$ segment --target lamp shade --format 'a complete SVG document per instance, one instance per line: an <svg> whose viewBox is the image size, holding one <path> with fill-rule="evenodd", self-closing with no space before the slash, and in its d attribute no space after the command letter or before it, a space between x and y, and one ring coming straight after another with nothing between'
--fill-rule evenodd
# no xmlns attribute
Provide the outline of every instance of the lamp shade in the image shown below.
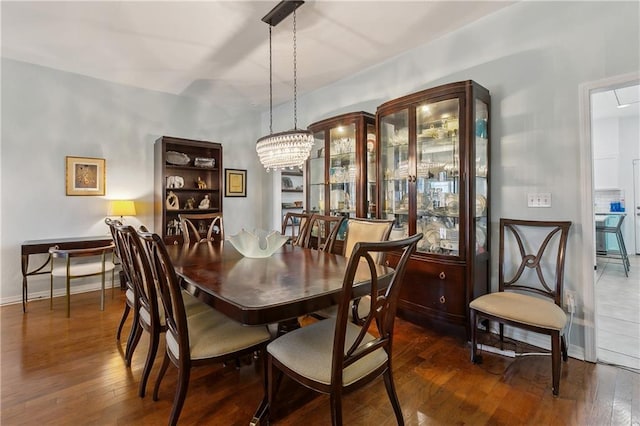
<svg viewBox="0 0 640 426"><path fill-rule="evenodd" d="M110 204L109 211L109 216L135 216L136 214L135 205L133 200L112 200Z"/></svg>

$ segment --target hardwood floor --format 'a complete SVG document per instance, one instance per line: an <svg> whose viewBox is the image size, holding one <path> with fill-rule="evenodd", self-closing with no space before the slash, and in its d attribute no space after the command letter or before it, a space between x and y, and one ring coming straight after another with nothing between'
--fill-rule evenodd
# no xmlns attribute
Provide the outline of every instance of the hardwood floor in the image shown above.
<svg viewBox="0 0 640 426"><path fill-rule="evenodd" d="M160 425L167 423L176 384L176 370L170 368L162 385L159 402L152 401L151 392L143 399L137 397L137 387L149 341L144 335L134 356L131 368L124 367L122 346L115 341L115 332L124 304L124 294L117 290L113 297L108 293L105 311L99 311L99 292L72 295L71 319L66 319L63 298L54 299L54 311L49 311L47 299L30 302L28 313L23 315L20 304L0 307L1 347L1 387L0 424L5 425ZM473 365L469 360L469 348L464 339L444 335L398 319L394 352L394 377L406 425L444 424L499 425L637 425L640 421L640 376L628 370L570 359L563 367L559 398L552 397L550 359L544 356L508 358L485 352L483 365ZM180 424L187 425L247 425L262 396L261 361L240 367L194 368ZM279 425L330 425L328 397L314 395L294 383L284 380L277 398L273 423ZM381 379L344 398L345 425L394 425L395 419ZM150 382L152 389L160 362L158 358Z"/></svg>

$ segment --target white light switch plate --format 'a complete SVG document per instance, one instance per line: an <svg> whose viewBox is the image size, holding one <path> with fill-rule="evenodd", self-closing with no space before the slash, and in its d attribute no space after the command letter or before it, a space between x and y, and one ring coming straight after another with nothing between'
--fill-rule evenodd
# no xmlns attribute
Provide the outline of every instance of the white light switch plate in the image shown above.
<svg viewBox="0 0 640 426"><path fill-rule="evenodd" d="M527 203L528 207L538 208L539 207L543 207L547 208L551 207L551 193L528 193L527 198Z"/></svg>

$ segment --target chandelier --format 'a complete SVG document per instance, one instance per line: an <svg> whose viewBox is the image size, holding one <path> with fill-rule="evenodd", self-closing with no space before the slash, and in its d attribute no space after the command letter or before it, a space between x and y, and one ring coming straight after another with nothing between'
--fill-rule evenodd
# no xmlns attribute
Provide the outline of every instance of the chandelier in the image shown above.
<svg viewBox="0 0 640 426"><path fill-rule="evenodd" d="M313 144L313 134L309 131L297 129L297 72L296 49L296 15L295 10L305 1L293 1L283 0L261 20L269 25L269 63L270 113L270 134L257 139L256 148L260 161L268 172L290 168L301 167L308 157ZM294 112L294 129L287 131L273 134L273 115L272 48L272 28L293 12L293 72L294 94L293 102Z"/></svg>

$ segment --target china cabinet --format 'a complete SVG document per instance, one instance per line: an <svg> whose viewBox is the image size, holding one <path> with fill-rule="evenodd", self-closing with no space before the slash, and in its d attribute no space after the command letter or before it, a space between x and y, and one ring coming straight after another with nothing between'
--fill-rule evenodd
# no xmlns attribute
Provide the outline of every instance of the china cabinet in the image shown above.
<svg viewBox="0 0 640 426"><path fill-rule="evenodd" d="M162 236L166 243L171 244L182 242L182 231L180 227L178 215L182 213L203 213L222 212L222 144L164 136L156 140L154 150L154 224L155 232ZM200 223L201 233L205 238L209 223Z"/></svg>
<svg viewBox="0 0 640 426"><path fill-rule="evenodd" d="M348 217L373 217L375 211L376 179L376 151L375 116L365 112L354 112L333 117L312 124L307 128L314 133L314 144L310 158L307 162L307 207L309 211L327 215L342 215Z"/></svg>
<svg viewBox="0 0 640 426"><path fill-rule="evenodd" d="M464 326L469 334L469 302L487 291L489 283L489 186L490 96L488 90L472 81L463 81L429 89L387 102L378 107L376 116L379 139L378 182L378 217L395 220L390 239L401 238L421 231L424 235L407 268L399 302L400 314L410 319L439 321ZM390 256L391 263L397 262L398 256Z"/></svg>

